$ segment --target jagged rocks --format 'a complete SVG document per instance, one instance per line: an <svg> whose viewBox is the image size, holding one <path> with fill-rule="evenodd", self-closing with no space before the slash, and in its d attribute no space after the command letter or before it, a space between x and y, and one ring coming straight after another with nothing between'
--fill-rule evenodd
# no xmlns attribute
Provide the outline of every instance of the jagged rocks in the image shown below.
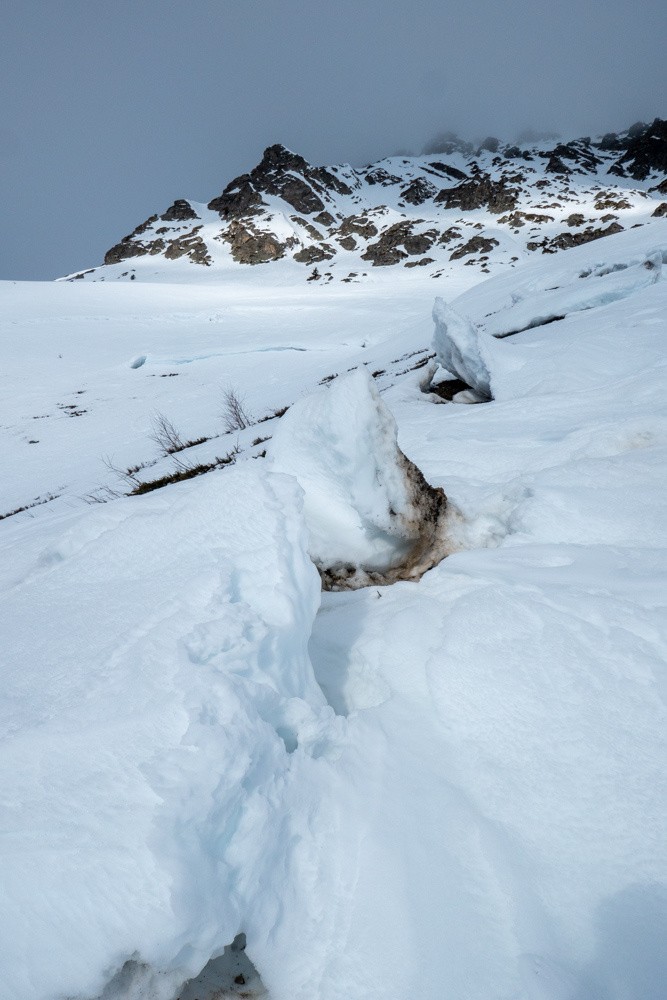
<svg viewBox="0 0 667 1000"><path fill-rule="evenodd" d="M389 186L395 184L399 184L402 179L389 173L383 167L376 167L365 174L365 180L370 185L374 185L378 184L384 186Z"/></svg>
<svg viewBox="0 0 667 1000"><path fill-rule="evenodd" d="M667 216L667 202L662 202L655 210L652 214L652 217L658 218Z"/></svg>
<svg viewBox="0 0 667 1000"><path fill-rule="evenodd" d="M341 194L351 194L351 188L324 167L314 168L302 157L290 151L279 143L265 149L261 162L248 174L241 175L229 184L221 196L210 202L208 206L211 210L218 211L223 219L238 219L256 214L265 203L262 197L263 193L280 197L298 212L307 215L324 212L325 204L313 188L319 188L323 193L330 189Z"/></svg>
<svg viewBox="0 0 667 1000"><path fill-rule="evenodd" d="M428 164L430 167L454 180L467 181L468 177L463 171L439 161L435 161Z"/></svg>
<svg viewBox="0 0 667 1000"><path fill-rule="evenodd" d="M621 176L627 174L638 180L643 180L651 173L655 171L667 172L667 121L656 118L651 125L637 123L628 130L626 139L622 139L617 136L604 136L602 148L625 149L624 153L608 172Z"/></svg>
<svg viewBox="0 0 667 1000"><path fill-rule="evenodd" d="M478 235L473 237L465 244L461 247L455 250L450 256L450 260L454 260L459 259L465 256L479 253L483 254L488 253L493 249L493 247L499 245L499 241L492 238L486 238Z"/></svg>
<svg viewBox="0 0 667 1000"><path fill-rule="evenodd" d="M378 230L374 223L368 219L366 215L354 215L345 218L338 228L337 235L342 236L358 235L364 239L370 239L374 237L378 234Z"/></svg>
<svg viewBox="0 0 667 1000"><path fill-rule="evenodd" d="M535 213L528 213L520 211L516 211L512 213L499 218L498 222L502 224L507 224L514 228L519 228L524 226L527 222L537 224L553 222L554 218L551 216Z"/></svg>
<svg viewBox="0 0 667 1000"><path fill-rule="evenodd" d="M581 172L592 172L603 161L592 152L589 139L584 139L567 143L559 143L553 149L541 155L548 156L548 162L545 168L547 172L565 175L570 174L574 168ZM573 161L574 167L567 166L563 160Z"/></svg>
<svg viewBox="0 0 667 1000"><path fill-rule="evenodd" d="M638 223L665 216L659 202L667 200L667 178L651 174L650 183L630 188L630 181L599 183L601 170L615 165L625 177L634 170L651 170L662 163L667 123L657 120L650 126L639 122L626 132L593 145L588 137L560 143L552 136L537 136L524 140L541 144L530 149L502 147L493 140L467 152L467 160L461 160L462 143L453 135L438 138L436 146L444 155L417 159L397 156L357 170L351 167L315 167L280 144L268 147L257 167L233 180L209 205L225 221L221 228L187 199L176 200L160 217L154 215L108 251L104 263L110 265L145 256L212 265L218 261L215 239L230 244L233 260L244 263L264 263L289 257L307 266L340 256L359 269L359 257L375 266L422 265L412 258L434 259L440 274L463 264L485 268L487 264L508 260L481 213L491 212L510 230L523 248L553 252L621 231L617 213L632 208ZM527 167L507 156L525 157L543 161ZM410 207L420 205L421 220L411 219ZM448 162L444 152L456 154L455 167ZM120 268L115 277L125 278L130 273ZM324 280L337 280L337 270Z"/></svg>
<svg viewBox="0 0 667 1000"><path fill-rule="evenodd" d="M219 212L222 219L232 220L257 214L265 203L257 190L252 186L249 175L242 175L229 183L219 197L212 200L207 206L210 210Z"/></svg>
<svg viewBox="0 0 667 1000"><path fill-rule="evenodd" d="M323 226L328 228L334 226L336 221L334 217L328 212L324 211L315 216L314 221Z"/></svg>
<svg viewBox="0 0 667 1000"><path fill-rule="evenodd" d="M567 249L623 231L623 226L616 222L612 222L606 229L594 229L590 227L583 231L575 233L563 232L550 239L546 237L541 241L535 241L527 243L527 249L531 251L542 249L542 253L554 253L560 250Z"/></svg>
<svg viewBox="0 0 667 1000"><path fill-rule="evenodd" d="M599 194L595 201L595 208L597 211L614 210L625 210L633 208L631 204L626 198L621 198L613 192L606 191Z"/></svg>
<svg viewBox="0 0 667 1000"><path fill-rule="evenodd" d="M401 198L405 201L413 205L417 206L432 198L436 195L437 190L433 184L423 178L417 178L401 191Z"/></svg>
<svg viewBox="0 0 667 1000"><path fill-rule="evenodd" d="M448 243L461 238L461 231L455 227L450 227L441 233L438 242L441 245L445 245Z"/></svg>
<svg viewBox="0 0 667 1000"><path fill-rule="evenodd" d="M415 223L407 222L401 222L391 226L384 232L376 243L370 244L361 256L363 260L370 260L374 266L389 266L402 260L407 256L420 255L432 246L437 236L437 232L431 229L428 233L413 235L412 230Z"/></svg>
<svg viewBox="0 0 667 1000"><path fill-rule="evenodd" d="M281 197L299 213L310 214L323 211L325 207L324 203L307 182L306 178L316 179L317 171L309 165L304 158L288 150L284 146L277 144L266 149L259 165L252 170L250 177L254 188L272 195Z"/></svg>
<svg viewBox="0 0 667 1000"><path fill-rule="evenodd" d="M334 257L335 253L332 247L327 244L318 244L305 247L293 255L294 260L299 263L310 264L328 260Z"/></svg>
<svg viewBox="0 0 667 1000"><path fill-rule="evenodd" d="M165 251L165 258L174 260L187 255L192 262L199 265L208 266L212 263L212 259L202 238L197 233L201 230L202 226L197 226L189 233L170 242Z"/></svg>
<svg viewBox="0 0 667 1000"><path fill-rule="evenodd" d="M464 211L472 211L486 206L490 212L496 214L512 211L516 208L518 197L518 191L507 186L503 180L495 181L485 174L481 174L477 177L462 183L456 187L441 190L434 200L437 204L441 204L446 208L458 208Z"/></svg>
<svg viewBox="0 0 667 1000"><path fill-rule="evenodd" d="M197 214L187 200L179 199L174 202L172 206L160 217L161 220L170 222L179 221L187 221L198 218Z"/></svg>
<svg viewBox="0 0 667 1000"><path fill-rule="evenodd" d="M158 219L158 215L152 215L118 243L108 250L104 258L104 264L107 265L115 264L131 258L145 255L151 252L150 245L137 241L137 237L145 233Z"/></svg>
<svg viewBox="0 0 667 1000"><path fill-rule="evenodd" d="M291 220L301 227L305 229L308 234L313 240L320 241L324 239L323 235L310 223L308 221L297 216L292 216Z"/></svg>
<svg viewBox="0 0 667 1000"><path fill-rule="evenodd" d="M227 229L222 232L218 238L229 244L234 260L240 263L249 264L258 264L280 259L284 256L288 248L288 242L280 242L272 233L258 230L248 223L244 224L239 221L233 221Z"/></svg>

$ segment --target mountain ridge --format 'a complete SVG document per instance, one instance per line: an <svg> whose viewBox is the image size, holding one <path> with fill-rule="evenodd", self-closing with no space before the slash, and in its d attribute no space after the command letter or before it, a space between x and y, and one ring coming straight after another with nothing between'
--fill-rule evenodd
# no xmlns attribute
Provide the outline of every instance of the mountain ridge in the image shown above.
<svg viewBox="0 0 667 1000"><path fill-rule="evenodd" d="M103 265L70 275L69 279L190 280L202 269L210 270L211 279L237 265L277 264L298 266L307 281L359 281L369 276L369 269L397 266L425 268L424 273L437 279L462 264L490 273L499 266L511 265L536 251L551 253L607 236L667 214L667 121L656 118L651 124L637 123L623 132L556 142L505 144L490 136L476 149L454 136L441 141L437 151L419 156L391 156L357 169L348 165L312 166L304 157L279 144L267 147L259 164L234 179L206 204L178 198L162 215L153 214L106 252Z"/></svg>

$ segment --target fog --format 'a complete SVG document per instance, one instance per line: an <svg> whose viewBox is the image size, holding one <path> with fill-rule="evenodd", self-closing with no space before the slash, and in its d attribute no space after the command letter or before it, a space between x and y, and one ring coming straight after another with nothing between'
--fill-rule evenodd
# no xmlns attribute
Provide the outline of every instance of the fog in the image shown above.
<svg viewBox="0 0 667 1000"><path fill-rule="evenodd" d="M293 0L141 0L118 0L111 6L91 0L23 1L5 14L0 45L0 160L4 239L0 251L0 278L50 278L101 262L104 251L154 211L162 211L178 196L208 202L237 174L253 167L266 145L280 141L315 163L363 163L400 151L419 152L438 135L449 130L474 141L491 135L510 140L526 129L569 136L594 135L667 114L664 39L667 35L667 6L663 0L649 0L639 8L625 0L606 3L564 0L541 10L530 2L478 0L474 5L424 0L418 6L392 0L342 0L328 6Z"/></svg>

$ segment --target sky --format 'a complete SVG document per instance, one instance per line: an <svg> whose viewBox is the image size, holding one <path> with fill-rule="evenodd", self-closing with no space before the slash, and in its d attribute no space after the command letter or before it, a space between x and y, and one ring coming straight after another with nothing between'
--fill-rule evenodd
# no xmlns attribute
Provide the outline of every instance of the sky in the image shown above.
<svg viewBox="0 0 667 1000"><path fill-rule="evenodd" d="M645 0L640 6L628 0L561 0L541 5L520 0L421 0L413 5L407 0L179 0L21 0L5 9L0 40L0 180L3 238L0 242L0 279L48 279L101 263L106 250L151 214L164 211L177 197L208 202L235 176L254 167L267 145L280 141L316 164L349 162L357 166L400 150L419 152L436 133L452 130L471 140L492 134L510 140L525 128L555 131L566 137L621 130L636 121L667 117L666 0Z"/></svg>

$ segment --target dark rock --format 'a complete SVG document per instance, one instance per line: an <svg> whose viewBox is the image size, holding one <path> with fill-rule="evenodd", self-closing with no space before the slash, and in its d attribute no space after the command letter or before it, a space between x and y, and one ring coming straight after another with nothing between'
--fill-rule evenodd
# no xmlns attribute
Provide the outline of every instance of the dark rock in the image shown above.
<svg viewBox="0 0 667 1000"><path fill-rule="evenodd" d="M503 216L497 221L502 224L507 224L514 228L519 228L524 226L528 222L538 224L553 222L554 218L551 216L535 213L528 213L520 211L516 211L508 215Z"/></svg>
<svg viewBox="0 0 667 1000"><path fill-rule="evenodd" d="M458 180L463 181L468 179L468 177L463 171L444 163L437 161L429 163L429 166L444 174L454 180Z"/></svg>
<svg viewBox="0 0 667 1000"><path fill-rule="evenodd" d="M544 253L551 253L577 246L624 231L622 226L614 221L605 229L594 229L590 227L584 231L575 233L563 232L550 239L545 237L541 242L531 242L527 243L527 249L533 251L539 249Z"/></svg>
<svg viewBox="0 0 667 1000"><path fill-rule="evenodd" d="M150 253L150 244L145 244L135 238L145 233L158 219L158 215L152 215L125 237L105 254L104 264L108 265L118 263L122 261L133 257L142 256Z"/></svg>
<svg viewBox="0 0 667 1000"><path fill-rule="evenodd" d="M431 230L425 233L406 236L403 242L404 248L408 255L413 256L421 255L431 248L438 234L436 230Z"/></svg>
<svg viewBox="0 0 667 1000"><path fill-rule="evenodd" d="M419 266L425 266L431 264L435 262L433 258L425 257L415 261L409 261L405 262L404 267L411 268Z"/></svg>
<svg viewBox="0 0 667 1000"><path fill-rule="evenodd" d="M291 220L305 229L311 239L320 241L324 239L323 234L318 231L311 223L297 216L292 216Z"/></svg>
<svg viewBox="0 0 667 1000"><path fill-rule="evenodd" d="M667 195L667 178L666 178L657 185L650 190L655 191L661 194Z"/></svg>
<svg viewBox="0 0 667 1000"><path fill-rule="evenodd" d="M653 171L667 172L667 121L656 118L649 126L639 122L627 130L627 139L620 141L610 147L614 149L624 149L623 153L610 169L609 173L620 175L625 172L637 180L643 180Z"/></svg>
<svg viewBox="0 0 667 1000"><path fill-rule="evenodd" d="M490 238L486 238L478 235L473 237L465 244L450 255L450 261L456 260L468 255L479 253L487 253L491 251L493 247L499 245L497 240Z"/></svg>
<svg viewBox="0 0 667 1000"><path fill-rule="evenodd" d="M104 261L104 265L111 265L119 263L130 258L146 255L148 251L147 247L140 243L127 242L122 242L114 246L105 254Z"/></svg>
<svg viewBox="0 0 667 1000"><path fill-rule="evenodd" d="M546 172L550 172L565 175L569 174L571 172L569 167L565 165L562 159L558 156L552 155L549 159L545 169Z"/></svg>
<svg viewBox="0 0 667 1000"><path fill-rule="evenodd" d="M585 223L585 218L583 214L577 213L572 213L568 218L564 220L567 225L571 227L579 227Z"/></svg>
<svg viewBox="0 0 667 1000"><path fill-rule="evenodd" d="M310 176L315 180L315 171L304 158L288 150L279 144L267 148L259 165L252 170L250 176L254 188L275 196L281 197L298 212L305 214L324 211L325 205L305 178Z"/></svg>
<svg viewBox="0 0 667 1000"><path fill-rule="evenodd" d="M518 190L507 187L504 180L495 181L485 174L481 174L476 178L462 183L456 187L442 190L434 199L437 204L441 204L446 208L459 208L466 212L487 206L490 212L497 214L515 209L518 198Z"/></svg>
<svg viewBox="0 0 667 1000"><path fill-rule="evenodd" d="M258 230L249 223L243 223L235 219L227 229L222 232L218 238L229 244L233 258L239 263L250 264L266 263L284 257L288 246L288 242L282 243L271 233Z"/></svg>
<svg viewBox="0 0 667 1000"><path fill-rule="evenodd" d="M311 264L331 259L335 254L333 248L327 244L313 245L303 248L293 255L295 261L306 264Z"/></svg>
<svg viewBox="0 0 667 1000"><path fill-rule="evenodd" d="M408 254L406 250L401 248L404 242L410 235L413 223L407 222L401 222L389 227L381 236L377 242L369 245L365 253L361 255L363 260L370 260L374 266L387 266L395 264L404 259Z"/></svg>
<svg viewBox="0 0 667 1000"><path fill-rule="evenodd" d="M323 226L328 227L334 226L336 221L332 215L328 212L324 211L315 216L314 221Z"/></svg>
<svg viewBox="0 0 667 1000"><path fill-rule="evenodd" d="M346 250L350 251L356 249L357 245L355 239L351 236L346 236L338 238L338 243Z"/></svg>
<svg viewBox="0 0 667 1000"><path fill-rule="evenodd" d="M424 178L416 178L405 188L401 192L401 197L407 202L415 206L423 204L427 200L433 198L437 192L437 190L434 185Z"/></svg>
<svg viewBox="0 0 667 1000"><path fill-rule="evenodd" d="M262 199L260 194L252 185L249 175L245 174L238 177L230 182L219 197L212 200L207 206L210 210L219 212L220 216L226 220L232 220L257 214L261 207L266 204Z"/></svg>
<svg viewBox="0 0 667 1000"><path fill-rule="evenodd" d="M201 225L191 230L191 232L170 242L165 251L165 257L169 259L178 259L186 254L193 263L205 266L210 266L212 259L202 238L197 234L202 227Z"/></svg>
<svg viewBox="0 0 667 1000"><path fill-rule="evenodd" d="M369 217L362 215L350 216L344 219L339 227L337 232L339 236L357 235L369 240L378 234L378 230L374 223L367 218Z"/></svg>
<svg viewBox="0 0 667 1000"><path fill-rule="evenodd" d="M652 217L663 217L667 216L667 202L662 202L655 210L652 214Z"/></svg>
<svg viewBox="0 0 667 1000"><path fill-rule="evenodd" d="M192 219L198 218L197 214L187 200L180 199L175 201L171 207L160 217L162 221L188 221Z"/></svg>
<svg viewBox="0 0 667 1000"><path fill-rule="evenodd" d="M606 191L597 195L595 202L595 210L602 211L609 209L620 210L632 209L632 205L627 199L620 197L613 192Z"/></svg>
<svg viewBox="0 0 667 1000"><path fill-rule="evenodd" d="M562 174L568 174L572 172L570 167L562 161L566 160L573 161L580 172L591 172L603 161L592 152L589 139L582 139L567 143L559 143L552 150L540 155L546 155L549 161L546 167L546 171Z"/></svg>
<svg viewBox="0 0 667 1000"><path fill-rule="evenodd" d="M319 167L315 168L309 167L306 176L313 182L320 185L326 189L332 189L338 193L344 195L349 195L353 193L352 188L336 176L334 172L328 170L324 167Z"/></svg>
<svg viewBox="0 0 667 1000"><path fill-rule="evenodd" d="M397 184L401 182L401 178L390 174L383 168L377 167L365 174L365 179L369 185L374 185L378 184L384 186L388 186L393 184Z"/></svg>
<svg viewBox="0 0 667 1000"><path fill-rule="evenodd" d="M461 239L461 234L460 230L454 227L451 227L444 231L443 231L438 240L439 244L444 245L457 239Z"/></svg>

